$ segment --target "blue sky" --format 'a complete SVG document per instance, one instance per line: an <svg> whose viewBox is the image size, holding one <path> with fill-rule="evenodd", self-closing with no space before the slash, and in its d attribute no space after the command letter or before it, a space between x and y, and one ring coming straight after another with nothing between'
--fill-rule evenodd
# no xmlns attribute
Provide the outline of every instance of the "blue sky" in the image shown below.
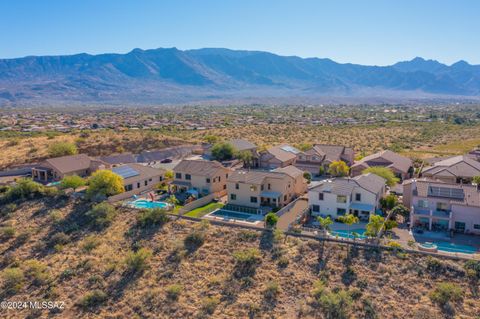
<svg viewBox="0 0 480 319"><path fill-rule="evenodd" d="M13 0L0 2L0 58L10 58L31 55L55 55L85 52L93 54L111 52L125 53L134 48L176 47L182 49L209 47L224 47L234 49L263 50L283 55L296 55L304 57L327 57L340 62L385 65L419 56L434 59L450 64L462 59L474 64L480 64L480 0L349 0L278 0L274 1L266 0L150 0Z"/></svg>

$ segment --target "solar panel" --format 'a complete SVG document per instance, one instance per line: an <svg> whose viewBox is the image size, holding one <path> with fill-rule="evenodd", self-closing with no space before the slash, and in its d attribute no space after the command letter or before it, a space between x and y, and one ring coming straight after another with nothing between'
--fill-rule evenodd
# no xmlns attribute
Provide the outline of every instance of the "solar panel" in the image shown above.
<svg viewBox="0 0 480 319"><path fill-rule="evenodd" d="M453 188L440 187L430 186L429 189L429 194L430 196L441 197L457 199L464 199L464 193L463 189Z"/></svg>
<svg viewBox="0 0 480 319"><path fill-rule="evenodd" d="M297 154L301 152L297 149L291 146L285 146L281 147L282 150L295 154Z"/></svg>
<svg viewBox="0 0 480 319"><path fill-rule="evenodd" d="M124 179L139 175L139 172L128 166L119 166L121 167L116 167L112 169L113 172L119 175Z"/></svg>

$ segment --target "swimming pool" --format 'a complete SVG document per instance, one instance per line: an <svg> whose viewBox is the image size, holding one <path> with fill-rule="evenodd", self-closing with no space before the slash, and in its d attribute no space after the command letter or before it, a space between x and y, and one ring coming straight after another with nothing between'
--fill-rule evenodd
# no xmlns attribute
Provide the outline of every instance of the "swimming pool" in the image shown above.
<svg viewBox="0 0 480 319"><path fill-rule="evenodd" d="M340 230L330 231L330 235L334 236L335 237L340 237L344 238L353 239L354 238L353 233L357 233L358 235L355 237L358 239L364 239L368 237L365 234L366 229L353 229L351 230Z"/></svg>
<svg viewBox="0 0 480 319"><path fill-rule="evenodd" d="M472 254L477 252L477 248L473 246L456 244L448 242L434 242L434 243L437 247L438 250L442 251L458 253Z"/></svg>
<svg viewBox="0 0 480 319"><path fill-rule="evenodd" d="M136 208L145 209L162 208L166 208L170 205L168 203L157 201L150 201L142 199L141 199L128 203L131 205Z"/></svg>
<svg viewBox="0 0 480 319"><path fill-rule="evenodd" d="M231 211L222 209L218 209L210 214L209 216L222 217L226 219L232 219L239 220L247 222L255 222L260 220L263 218L259 215L256 215L245 213Z"/></svg>

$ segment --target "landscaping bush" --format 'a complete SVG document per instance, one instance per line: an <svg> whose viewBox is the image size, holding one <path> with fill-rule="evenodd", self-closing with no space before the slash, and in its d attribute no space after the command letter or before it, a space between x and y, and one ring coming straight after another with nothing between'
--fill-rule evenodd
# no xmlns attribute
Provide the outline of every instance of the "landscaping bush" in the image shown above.
<svg viewBox="0 0 480 319"><path fill-rule="evenodd" d="M94 206L91 210L85 214L90 218L91 222L95 227L102 228L107 226L111 224L117 213L115 207L105 202L103 202Z"/></svg>
<svg viewBox="0 0 480 319"><path fill-rule="evenodd" d="M60 188L64 189L71 188L76 189L82 186L86 185L86 181L81 177L77 175L73 175L71 176L66 176L61 180L60 184Z"/></svg>
<svg viewBox="0 0 480 319"><path fill-rule="evenodd" d="M159 208L155 208L153 209L147 209L141 210L137 216L137 222L140 227L146 227L154 225L162 225L170 220L164 209Z"/></svg>
<svg viewBox="0 0 480 319"><path fill-rule="evenodd" d="M147 268L149 259L152 255L152 251L146 248L142 248L135 252L130 252L127 256L125 260L126 268L127 266L127 271L134 273L139 273L143 271Z"/></svg>
<svg viewBox="0 0 480 319"><path fill-rule="evenodd" d="M180 295L183 290L183 286L178 284L175 284L168 286L166 289L167 298L171 300L178 300L178 299Z"/></svg>
<svg viewBox="0 0 480 319"><path fill-rule="evenodd" d="M87 308L93 308L98 306L104 303L107 299L107 294L101 290L97 289L87 293L80 299L79 303L82 307Z"/></svg>
<svg viewBox="0 0 480 319"><path fill-rule="evenodd" d="M276 225L279 219L279 218L275 213L271 212L265 216L265 220L266 226L270 228L274 228Z"/></svg>
<svg viewBox="0 0 480 319"><path fill-rule="evenodd" d="M4 288L7 293L15 293L19 291L23 286L25 279L24 273L21 269L17 267L12 267L14 268L8 268L3 271L2 275Z"/></svg>
<svg viewBox="0 0 480 319"><path fill-rule="evenodd" d="M448 303L461 301L463 298L463 292L461 288L457 285L453 283L443 282L445 283L439 283L435 289L430 294L430 298L433 302L438 304L443 307L447 305Z"/></svg>

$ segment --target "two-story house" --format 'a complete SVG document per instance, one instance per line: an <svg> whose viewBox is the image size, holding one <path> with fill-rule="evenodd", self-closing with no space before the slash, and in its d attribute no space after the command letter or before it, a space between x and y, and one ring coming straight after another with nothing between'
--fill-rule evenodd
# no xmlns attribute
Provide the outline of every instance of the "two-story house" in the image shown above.
<svg viewBox="0 0 480 319"><path fill-rule="evenodd" d="M336 178L323 181L318 185L310 189L308 193L308 200L312 216L320 216L324 217L329 216L335 218L348 214L353 214L363 220L368 220L370 214L375 214L380 207L380 199L385 195L385 179L374 174L369 173L357 176L353 178L348 177L344 178Z"/></svg>
<svg viewBox="0 0 480 319"><path fill-rule="evenodd" d="M316 144L310 149L297 154L297 158L294 165L301 170L309 172L314 175L318 175L320 171L327 172L330 164L335 161L344 161L350 167L354 161L354 150L348 147L337 145L332 145Z"/></svg>
<svg viewBox="0 0 480 319"><path fill-rule="evenodd" d="M174 177L172 184L179 191L194 190L203 195L207 195L213 193L217 193L226 190L226 182L231 170L225 167L220 163L216 161L196 160L186 160L186 159L179 162L173 169Z"/></svg>
<svg viewBox="0 0 480 319"><path fill-rule="evenodd" d="M435 179L443 182L455 184L456 183L461 183L470 184L474 176L480 176L480 162L479 162L467 155L461 155L444 159L436 162L431 166L427 167L422 170L422 177L426 177L431 179Z"/></svg>
<svg viewBox="0 0 480 319"><path fill-rule="evenodd" d="M127 194L131 196L152 190L154 186L161 182L165 179L165 170L155 168L148 166L135 163L129 163L131 164L120 165L113 168L111 170L118 175L122 177L125 191L122 195L123 198Z"/></svg>
<svg viewBox="0 0 480 319"><path fill-rule="evenodd" d="M239 170L231 173L227 181L228 203L234 205L258 208L262 206L275 207L279 208L284 206L305 193L307 188L306 180L303 177L303 172L293 166L289 166L284 168L279 168L272 171L252 170Z"/></svg>
<svg viewBox="0 0 480 319"><path fill-rule="evenodd" d="M414 171L413 166L413 162L411 159L401 155L389 150L386 150L381 152L367 156L356 162L351 168L351 175L356 176L361 175L364 170L370 167L380 166L390 168L398 178L400 178L402 181L412 177Z"/></svg>
<svg viewBox="0 0 480 319"><path fill-rule="evenodd" d="M473 233L480 234L480 190L477 185L444 183L438 180L434 180L426 178L408 180L404 182L404 189L403 202L406 207L410 208L410 217L411 227L422 227L429 230L454 230L461 233Z"/></svg>

